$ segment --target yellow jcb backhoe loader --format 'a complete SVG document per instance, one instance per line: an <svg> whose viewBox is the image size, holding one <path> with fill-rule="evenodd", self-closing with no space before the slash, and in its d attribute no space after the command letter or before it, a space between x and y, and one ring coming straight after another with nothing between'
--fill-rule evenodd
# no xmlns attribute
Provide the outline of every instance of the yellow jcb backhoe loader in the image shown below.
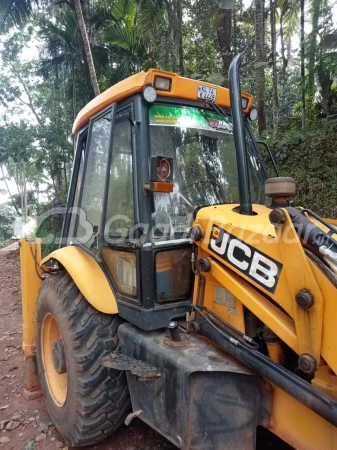
<svg viewBox="0 0 337 450"><path fill-rule="evenodd" d="M67 444L74 447L98 443L117 430L120 425L138 417L183 450L255 450L257 429L267 429L297 450L337 450L337 229L333 220L323 219L310 210L294 206L290 200L295 194L294 179L280 177L274 159L269 155L277 176L269 178L250 125L257 115L252 96L241 91L239 78L240 56L231 64L228 89L154 69L132 76L93 99L79 114L72 129L78 140L60 248L41 260L41 241L21 241L23 312L23 343L27 372L25 394L28 399L43 393L50 416Z"/></svg>

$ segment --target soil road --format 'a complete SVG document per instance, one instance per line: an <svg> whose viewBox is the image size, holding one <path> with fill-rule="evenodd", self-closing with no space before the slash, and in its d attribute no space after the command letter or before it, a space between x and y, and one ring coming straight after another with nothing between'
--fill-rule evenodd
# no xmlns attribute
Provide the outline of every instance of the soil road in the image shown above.
<svg viewBox="0 0 337 450"><path fill-rule="evenodd" d="M43 398L27 401L21 396L21 388L24 383L24 362L21 350L22 332L19 251L15 245L0 251L0 449L11 450L44 450L67 449L62 443L62 439L53 425L44 406ZM91 450L174 450L177 449L154 431L139 420L135 419L129 427L123 426L119 432L107 439L104 443L85 448Z"/></svg>
<svg viewBox="0 0 337 450"><path fill-rule="evenodd" d="M24 383L24 362L21 350L22 332L19 250L16 244L0 251L0 450L43 450L68 449L63 443L61 438L50 419L44 405L43 398L27 401L21 396L21 389ZM135 419L129 427L124 426L115 434L101 444L84 448L90 450L178 450L174 446L138 419ZM267 436L263 430L258 433L257 450L284 450L291 448L285 444L276 441L268 432Z"/></svg>

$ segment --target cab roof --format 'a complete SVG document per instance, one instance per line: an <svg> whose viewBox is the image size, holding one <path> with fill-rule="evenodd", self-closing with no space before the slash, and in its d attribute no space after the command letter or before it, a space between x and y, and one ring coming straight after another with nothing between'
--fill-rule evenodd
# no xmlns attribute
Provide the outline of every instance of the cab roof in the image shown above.
<svg viewBox="0 0 337 450"><path fill-rule="evenodd" d="M177 74L156 69L151 69L147 72L142 72L132 76L114 85L93 99L78 113L73 126L73 134L77 134L82 127L95 115L111 104L122 100L136 93L142 92L144 86L148 83L154 84L156 75L172 79L170 91L164 91L157 89L158 95L165 97L184 99L193 101L198 100L197 95L199 85L209 86L217 89L216 104L226 108L230 108L230 95L228 89L206 82L181 77ZM242 97L248 99L248 104L243 113L248 113L249 109L252 105L253 101L253 97L248 93L242 92Z"/></svg>

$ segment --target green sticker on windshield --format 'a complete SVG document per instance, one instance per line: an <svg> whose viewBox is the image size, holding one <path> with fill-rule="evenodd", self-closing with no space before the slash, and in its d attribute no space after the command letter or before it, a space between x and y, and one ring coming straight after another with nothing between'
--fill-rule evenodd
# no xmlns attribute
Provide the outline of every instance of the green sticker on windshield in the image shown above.
<svg viewBox="0 0 337 450"><path fill-rule="evenodd" d="M233 128L232 123L229 117L221 116L212 112L194 108L160 105L153 105L150 110L150 125L165 126L171 126L183 128L193 128L218 131L224 133L233 133Z"/></svg>

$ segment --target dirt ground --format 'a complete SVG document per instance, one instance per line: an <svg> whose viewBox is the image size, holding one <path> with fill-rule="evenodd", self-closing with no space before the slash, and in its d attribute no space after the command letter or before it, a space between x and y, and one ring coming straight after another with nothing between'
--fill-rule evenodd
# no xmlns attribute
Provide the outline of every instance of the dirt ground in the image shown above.
<svg viewBox="0 0 337 450"><path fill-rule="evenodd" d="M24 383L24 362L21 347L22 334L19 253L16 244L4 250L0 250L0 449L13 450L43 450L66 449L60 436L51 421L44 405L43 398L27 401L21 396L21 389ZM172 450L177 449L154 431L136 418L129 427L123 426L120 431L100 445L85 447L90 450Z"/></svg>

